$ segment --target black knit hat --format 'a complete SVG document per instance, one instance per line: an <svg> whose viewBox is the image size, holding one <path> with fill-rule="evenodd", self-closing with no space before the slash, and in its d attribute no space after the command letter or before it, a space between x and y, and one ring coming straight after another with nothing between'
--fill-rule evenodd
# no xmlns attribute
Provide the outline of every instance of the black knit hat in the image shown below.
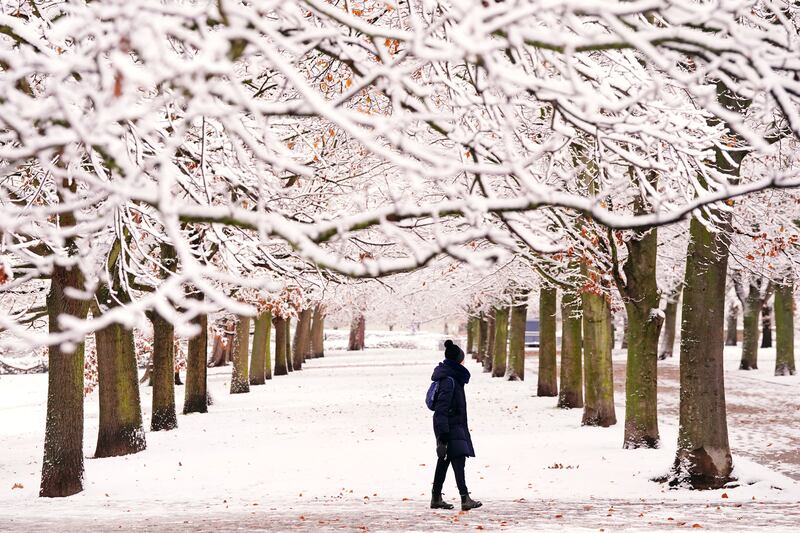
<svg viewBox="0 0 800 533"><path fill-rule="evenodd" d="M444 342L445 350L445 358L459 363L463 361L465 356L464 351L458 346L456 345L449 339Z"/></svg>

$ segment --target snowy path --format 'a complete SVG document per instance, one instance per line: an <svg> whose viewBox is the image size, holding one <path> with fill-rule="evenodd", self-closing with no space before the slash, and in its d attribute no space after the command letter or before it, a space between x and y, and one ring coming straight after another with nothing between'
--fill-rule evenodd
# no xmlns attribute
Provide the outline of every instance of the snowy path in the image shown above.
<svg viewBox="0 0 800 533"><path fill-rule="evenodd" d="M674 452L676 418L670 411L677 399L667 370L663 380L662 450L621 450L622 424L606 429L580 427L580 412L554 409L554 399L533 397L535 358L529 360L528 381L513 383L487 377L470 361L474 381L468 387L471 423L478 457L467 462L467 480L475 496L485 502L485 507L467 514L427 510L434 455L429 414L422 399L437 352L386 349L354 354L334 352L324 359L309 362L302 372L276 379L246 395L228 395L229 368L213 369L210 379L215 403L207 415L180 416L178 431L148 434L148 450L130 457L91 460L96 437L97 395L87 398L86 449L86 491L74 497L57 501L37 498L44 414L46 376L8 376L0 380L0 530L22 531L112 529L215 531L246 529L281 531L424 531L580 529L590 531L646 528L651 531L691 528L695 523L707 530L729 531L768 526L773 530L791 530L800 520L800 489L795 482L744 457L758 439L782 449L792 441L775 439L755 421L743 431L733 415L731 430L737 473L744 484L737 488L699 493L666 490L649 479L669 468ZM782 402L797 398L797 387L772 386L752 402L738 387L747 380L729 379L728 400L748 402L761 409L780 411ZM450 475L445 486L446 500L458 497ZM799 413L784 413L797 432ZM149 423L149 390L144 389L143 406ZM751 436L744 442L737 431Z"/></svg>

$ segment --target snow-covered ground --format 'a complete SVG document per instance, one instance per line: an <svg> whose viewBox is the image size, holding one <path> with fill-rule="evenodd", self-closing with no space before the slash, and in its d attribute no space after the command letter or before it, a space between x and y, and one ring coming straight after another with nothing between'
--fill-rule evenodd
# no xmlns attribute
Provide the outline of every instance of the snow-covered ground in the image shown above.
<svg viewBox="0 0 800 533"><path fill-rule="evenodd" d="M329 351L325 358L308 362L303 370L271 381L248 394L228 395L230 367L210 370L210 382L214 403L206 415L180 416L177 431L147 434L147 450L134 456L92 460L97 428L97 392L86 398L86 491L70 498L53 500L37 498L45 414L46 375L0 376L0 531L127 529L214 531L238 529L280 531L340 531L595 530L701 528L721 531L763 529L791 531L800 523L800 485L775 470L797 470L799 465L758 454L758 449L789 451L799 432L798 377L770 378L770 351L763 351L760 371L735 375L736 352L731 349L727 360L728 400L733 405L744 403L756 410L750 415L731 415L731 439L740 487L704 492L674 491L649 480L669 468L675 450L677 390L672 380L678 361L666 361L662 385L661 450L622 450L623 395L617 393L619 425L608 429L580 427L580 411L557 410L553 398L534 398L536 358L528 358L527 382L508 382L485 375L473 361L467 362L474 378L467 388L471 426L478 457L467 461L467 481L474 496L484 502L483 508L467 513L427 509L435 456L430 414L422 401L432 368L441 359L432 335L430 350L423 341L417 349L372 349L358 353ZM779 439L766 413L772 411L793 423L792 434ZM445 486L445 498L455 502L457 495L451 471ZM150 389L143 387L143 410L149 426ZM182 405L183 387L178 387L178 406Z"/></svg>

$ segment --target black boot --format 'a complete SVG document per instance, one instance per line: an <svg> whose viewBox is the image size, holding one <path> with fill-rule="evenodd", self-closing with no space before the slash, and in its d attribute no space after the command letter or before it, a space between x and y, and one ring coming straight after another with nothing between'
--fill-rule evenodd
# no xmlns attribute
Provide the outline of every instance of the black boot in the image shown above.
<svg viewBox="0 0 800 533"><path fill-rule="evenodd" d="M441 492L433 491L432 494L431 505L429 506L433 509L453 509L454 507L453 505L443 500L442 497Z"/></svg>
<svg viewBox="0 0 800 533"><path fill-rule="evenodd" d="M477 508L482 506L482 502L474 500L470 498L469 493L461 494L461 507L462 511L467 511L471 509Z"/></svg>

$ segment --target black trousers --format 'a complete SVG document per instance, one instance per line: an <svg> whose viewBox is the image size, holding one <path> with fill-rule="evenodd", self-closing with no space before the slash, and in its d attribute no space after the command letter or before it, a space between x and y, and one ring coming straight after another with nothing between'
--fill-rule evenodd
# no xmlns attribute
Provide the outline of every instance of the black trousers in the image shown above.
<svg viewBox="0 0 800 533"><path fill-rule="evenodd" d="M433 493L441 493L449 466L452 465L459 493L463 495L469 493L465 481L465 466L466 456L442 459L438 459L433 484Z"/></svg>

